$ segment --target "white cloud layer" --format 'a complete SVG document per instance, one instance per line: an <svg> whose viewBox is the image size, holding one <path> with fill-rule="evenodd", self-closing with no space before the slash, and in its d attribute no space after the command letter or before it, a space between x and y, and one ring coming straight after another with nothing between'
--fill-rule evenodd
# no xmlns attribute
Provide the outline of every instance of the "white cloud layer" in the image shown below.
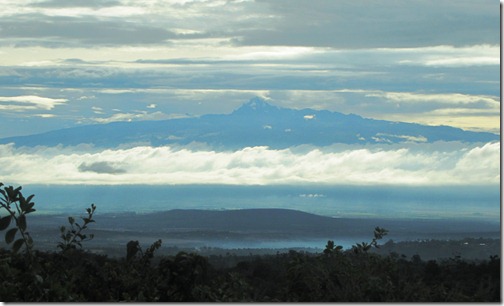
<svg viewBox="0 0 504 306"><path fill-rule="evenodd" d="M498 184L500 179L500 143L491 143L469 147L459 143L437 143L433 144L417 144L404 147L388 146L307 148L301 147L280 150L273 150L266 147L250 147L235 151L219 152L201 149L141 146L127 149L111 149L100 151L90 148L50 147L16 148L12 145L0 145L0 181L22 184L226 184L323 184L379 185L383 184L406 185L443 185L462 184L473 185Z"/></svg>

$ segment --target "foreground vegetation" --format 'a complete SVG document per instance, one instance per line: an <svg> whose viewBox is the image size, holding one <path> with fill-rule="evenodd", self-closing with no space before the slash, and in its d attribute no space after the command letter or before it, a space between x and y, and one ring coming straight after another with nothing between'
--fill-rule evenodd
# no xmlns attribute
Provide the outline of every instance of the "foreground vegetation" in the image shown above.
<svg viewBox="0 0 504 306"><path fill-rule="evenodd" d="M87 227L94 222L93 215L96 209L94 205L87 209L87 215L79 221L72 217L67 218L69 225L60 227L61 242L57 244L58 252L43 252L33 249L33 241L28 230L26 215L35 211L31 196L25 199L20 188L8 187L0 191L0 205L5 213L0 216L0 230L5 230L5 242L10 245L10 249L0 249L0 300L8 302L68 302L72 301L93 302L133 301L216 302L335 302L339 301L352 302L500 302L500 259L497 255L481 261L465 261L458 257L438 261L432 260L424 261L418 256L407 258L396 254L380 255L370 251L380 247L378 242L388 231L377 227L370 242L362 242L345 251L332 241L328 241L324 251L318 254L293 251L274 255L243 256L235 264L229 265L227 256L213 256L207 257L192 253L182 252L172 256L154 256L162 242L158 240L144 250L138 241L130 241L125 247L123 258L112 258L87 252L81 248L85 242L94 237L86 234Z"/></svg>

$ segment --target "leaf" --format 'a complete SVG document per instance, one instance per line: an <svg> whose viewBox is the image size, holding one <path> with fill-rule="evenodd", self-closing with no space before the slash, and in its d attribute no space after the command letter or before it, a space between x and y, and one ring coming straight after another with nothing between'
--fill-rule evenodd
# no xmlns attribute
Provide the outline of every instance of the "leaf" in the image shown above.
<svg viewBox="0 0 504 306"><path fill-rule="evenodd" d="M34 196L33 194L29 196L26 200L27 203L31 205L31 204L35 204L33 203L31 203L31 201Z"/></svg>
<svg viewBox="0 0 504 306"><path fill-rule="evenodd" d="M3 193L6 199L12 201L12 186L8 186L4 188L4 192Z"/></svg>
<svg viewBox="0 0 504 306"><path fill-rule="evenodd" d="M7 193L8 198L13 202L18 200L20 196L20 191L22 188L21 186L15 189L11 186L10 186L6 188L5 189Z"/></svg>
<svg viewBox="0 0 504 306"><path fill-rule="evenodd" d="M18 218L17 222L19 227L22 230L20 231L25 231L27 226L26 221L26 216L23 214L21 214Z"/></svg>
<svg viewBox="0 0 504 306"><path fill-rule="evenodd" d="M329 240L327 243L326 248L327 249L331 250L334 249L334 241Z"/></svg>
<svg viewBox="0 0 504 306"><path fill-rule="evenodd" d="M5 230L10 224L12 217L11 215L4 217L0 219L0 230Z"/></svg>
<svg viewBox="0 0 504 306"><path fill-rule="evenodd" d="M68 221L71 225L74 224L75 220L73 217L68 217Z"/></svg>
<svg viewBox="0 0 504 306"><path fill-rule="evenodd" d="M24 240L23 239L19 239L15 241L13 245L12 250L15 253L17 253L23 244Z"/></svg>
<svg viewBox="0 0 504 306"><path fill-rule="evenodd" d="M25 199L25 198L21 196L19 199L19 202L21 210L22 211L24 212L27 208L27 204L28 204Z"/></svg>
<svg viewBox="0 0 504 306"><path fill-rule="evenodd" d="M18 230L17 228L13 228L6 232L5 239L6 243L9 244L13 241Z"/></svg>

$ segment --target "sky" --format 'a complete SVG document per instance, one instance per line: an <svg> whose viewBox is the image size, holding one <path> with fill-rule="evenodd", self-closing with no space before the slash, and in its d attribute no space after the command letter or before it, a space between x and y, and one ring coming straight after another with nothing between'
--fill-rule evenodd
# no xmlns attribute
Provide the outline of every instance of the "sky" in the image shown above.
<svg viewBox="0 0 504 306"><path fill-rule="evenodd" d="M325 0L73 0L0 0L0 138L37 133L75 126L123 121L157 120L229 113L257 95L281 107L324 109L371 118L435 125L448 125L470 130L500 133L500 23L499 2L492 0L343 1ZM308 154L289 149L276 151L265 148L250 148L235 152L215 152L206 150L140 147L99 152L84 148L44 148L37 151L0 145L0 159L4 180L37 183L36 170L52 169L50 183L98 183L167 182L190 183L198 180L254 184L275 183L334 183L375 184L380 182L422 184L499 183L499 144L483 144L467 147L457 144L433 148L427 144L422 148L346 148L330 151L311 147ZM179 168L164 165L166 172L160 176L158 162L170 157ZM271 157L277 168L261 159L261 155ZM480 164L473 166L468 158L479 158ZM342 164L345 169L335 174Z"/></svg>

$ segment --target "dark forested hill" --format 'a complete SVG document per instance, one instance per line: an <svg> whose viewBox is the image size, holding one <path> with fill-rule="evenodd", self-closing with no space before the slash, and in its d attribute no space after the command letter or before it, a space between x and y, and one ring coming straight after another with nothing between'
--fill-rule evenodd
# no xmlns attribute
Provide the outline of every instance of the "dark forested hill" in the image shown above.
<svg viewBox="0 0 504 306"><path fill-rule="evenodd" d="M407 233L454 233L499 231L499 225L476 221L463 220L453 221L430 219L397 219L375 218L336 218L317 215L289 209L275 209L265 208L263 209L209 210L179 209L153 213L140 214L128 213L112 218L113 214L105 214L97 216L97 220L104 218L102 225L108 226L127 224L129 228L156 229L207 229L237 231L250 231L263 232L274 231L299 232L307 234L314 233L342 233L347 234L369 232L376 226L387 227L396 232Z"/></svg>

